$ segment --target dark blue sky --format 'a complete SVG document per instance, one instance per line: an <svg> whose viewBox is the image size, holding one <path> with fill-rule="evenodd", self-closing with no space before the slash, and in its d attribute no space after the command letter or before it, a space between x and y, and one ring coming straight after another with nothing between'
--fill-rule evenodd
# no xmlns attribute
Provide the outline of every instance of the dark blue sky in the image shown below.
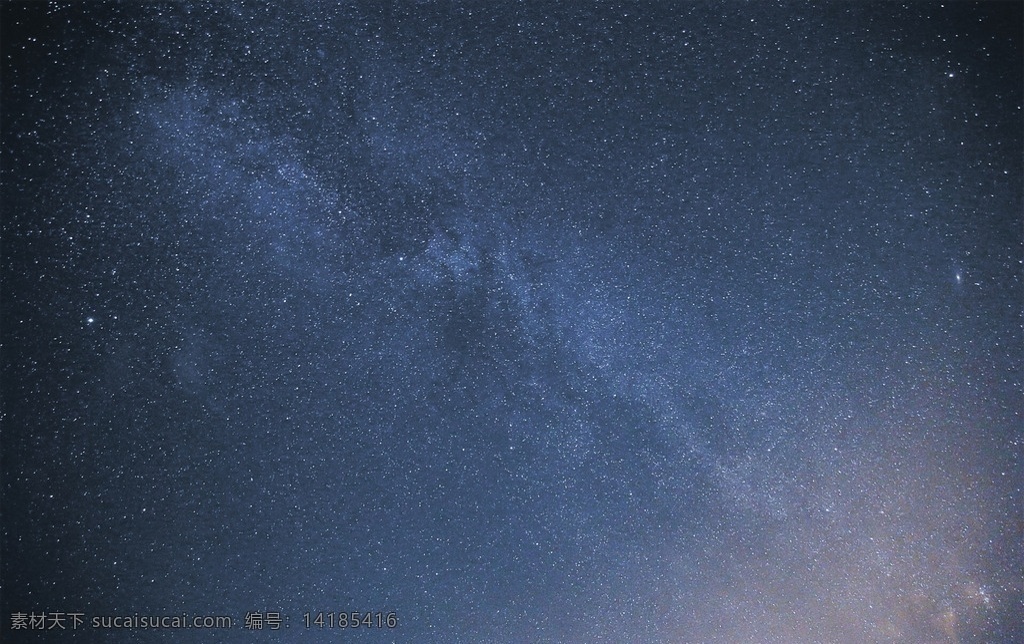
<svg viewBox="0 0 1024 644"><path fill-rule="evenodd" d="M13 631L12 613L230 615L232 631L124 631L106 641L239 641L564 642L1009 642L1022 633L1022 171L1022 12L1020 3L678 3L562 6L556 3L281 4L99 3L5 3L2 7L2 229L3 235L2 630L13 641L45 641L47 633ZM303 612L395 611L396 629L304 629ZM290 620L287 634L242 630L251 611L279 611Z"/></svg>

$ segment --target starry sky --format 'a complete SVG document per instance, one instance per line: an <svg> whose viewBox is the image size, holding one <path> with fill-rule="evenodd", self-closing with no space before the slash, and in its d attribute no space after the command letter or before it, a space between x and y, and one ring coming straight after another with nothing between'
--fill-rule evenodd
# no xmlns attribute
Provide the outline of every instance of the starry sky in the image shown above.
<svg viewBox="0 0 1024 644"><path fill-rule="evenodd" d="M103 641L690 642L1024 642L1022 244L1022 5L1018 3L574 3L429 1L413 3L2 3L2 318L2 631L12 641L48 641L45 633L10 633L12 612L230 615L232 631L105 632ZM394 611L397 628L305 629L301 615L318 611ZM278 611L290 619L287 632L246 632L241 619L251 611ZM61 638L96 642L96 630Z"/></svg>

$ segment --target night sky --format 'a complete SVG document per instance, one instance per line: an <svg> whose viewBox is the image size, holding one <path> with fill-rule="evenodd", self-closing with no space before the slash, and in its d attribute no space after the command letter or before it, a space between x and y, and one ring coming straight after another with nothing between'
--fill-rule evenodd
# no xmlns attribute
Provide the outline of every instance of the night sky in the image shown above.
<svg viewBox="0 0 1024 644"><path fill-rule="evenodd" d="M13 613L83 613L86 624L60 641L723 642L1024 642L1024 287L1022 3L458 3L3 3L2 7L2 507L2 636L5 642L56 641L55 632L15 631ZM231 615L230 630L94 630L93 616ZM397 627L305 628L304 612L395 612ZM277 611L288 623L277 632L245 630L244 616Z"/></svg>

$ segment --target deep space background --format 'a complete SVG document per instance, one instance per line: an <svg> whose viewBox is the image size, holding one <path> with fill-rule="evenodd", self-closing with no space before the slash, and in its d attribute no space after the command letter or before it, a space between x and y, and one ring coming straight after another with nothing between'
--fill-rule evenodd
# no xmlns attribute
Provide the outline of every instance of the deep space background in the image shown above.
<svg viewBox="0 0 1024 644"><path fill-rule="evenodd" d="M697 642L1024 642L1022 311L1022 3L847 3L79 3L2 4L2 631L3 641L47 641L46 634L10 632L13 611L231 615L238 627L223 631L76 632L80 641ZM396 611L396 630L303 630L302 612ZM288 633L246 632L239 625L248 611L279 611L291 618Z"/></svg>

